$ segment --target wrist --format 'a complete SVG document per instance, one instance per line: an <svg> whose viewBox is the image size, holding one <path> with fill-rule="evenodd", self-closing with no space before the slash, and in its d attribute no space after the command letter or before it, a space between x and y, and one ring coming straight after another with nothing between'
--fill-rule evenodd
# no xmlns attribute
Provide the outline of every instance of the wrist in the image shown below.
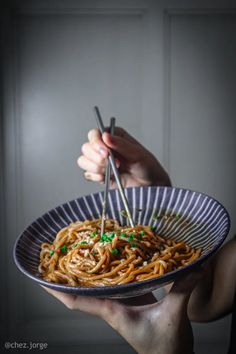
<svg viewBox="0 0 236 354"><path fill-rule="evenodd" d="M150 179L151 181L150 185L160 186L164 186L171 187L172 185L170 178L166 171L159 165L155 170L155 171L151 177Z"/></svg>
<svg viewBox="0 0 236 354"><path fill-rule="evenodd" d="M150 185L163 186L172 186L170 178L168 174L159 162L155 157L155 156L150 153L150 157L145 161L146 167L147 165L148 176L147 176L150 183L149 182Z"/></svg>

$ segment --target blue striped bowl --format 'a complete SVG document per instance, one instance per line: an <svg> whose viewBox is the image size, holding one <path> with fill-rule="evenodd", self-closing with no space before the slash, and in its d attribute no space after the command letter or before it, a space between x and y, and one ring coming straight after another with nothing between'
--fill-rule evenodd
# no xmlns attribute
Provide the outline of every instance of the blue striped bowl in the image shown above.
<svg viewBox="0 0 236 354"><path fill-rule="evenodd" d="M155 226L156 232L164 237L187 242L190 246L202 249L202 254L199 259L184 267L153 279L116 286L96 287L75 287L44 281L40 276L37 269L39 260L40 246L43 241L52 243L58 231L70 223L79 220L93 219L101 217L103 192L96 193L73 200L57 207L46 213L33 222L18 238L14 247L14 260L18 268L27 276L42 285L67 293L100 297L121 298L141 295L154 290L192 270L217 251L228 234L230 226L230 218L225 208L216 200L206 195L190 190L167 187L150 187L135 187L124 189L127 197L135 223ZM121 212L123 205L118 190L110 190L109 195L109 204L107 212L109 217L118 220L121 225L126 225L127 219Z"/></svg>

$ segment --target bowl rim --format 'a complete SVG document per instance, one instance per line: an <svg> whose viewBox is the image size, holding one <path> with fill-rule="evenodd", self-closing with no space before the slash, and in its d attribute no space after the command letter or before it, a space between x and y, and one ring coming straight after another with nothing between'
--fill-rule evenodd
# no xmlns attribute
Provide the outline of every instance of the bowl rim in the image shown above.
<svg viewBox="0 0 236 354"><path fill-rule="evenodd" d="M224 234L213 248L208 252L189 264L184 266L180 269L173 270L163 275L150 279L123 284L118 285L95 287L75 286L71 286L63 284L46 281L38 276L33 274L24 267L19 260L17 254L17 248L19 243L25 232L33 223L42 218L45 214L49 213L58 207L63 206L76 200L93 195L97 195L104 192L100 191L80 196L63 203L52 208L28 224L14 242L13 251L13 258L17 267L23 274L41 285L63 292L73 293L78 295L87 296L98 296L96 297L104 296L125 294L131 290L135 290L135 288L140 288L143 286L153 286L168 283L188 272L191 268L195 268L200 265L217 252L227 237L229 233L231 225L231 222L229 213L222 203L213 197L201 192L187 188L164 186L137 186L124 188L125 191L136 189L153 189L182 190L202 195L216 202L222 209L227 219L227 227ZM110 191L116 190L114 188Z"/></svg>

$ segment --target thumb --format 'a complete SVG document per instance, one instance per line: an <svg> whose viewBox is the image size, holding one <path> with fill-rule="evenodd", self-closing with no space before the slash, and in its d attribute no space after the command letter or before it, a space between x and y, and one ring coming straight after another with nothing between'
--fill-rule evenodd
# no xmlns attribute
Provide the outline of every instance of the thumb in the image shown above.
<svg viewBox="0 0 236 354"><path fill-rule="evenodd" d="M106 146L110 148L114 151L118 153L124 158L129 161L132 162L136 161L138 157L140 160L140 154L141 150L139 144L137 144L133 142L131 142L124 138L119 136L113 136L106 132L102 134L102 139Z"/></svg>

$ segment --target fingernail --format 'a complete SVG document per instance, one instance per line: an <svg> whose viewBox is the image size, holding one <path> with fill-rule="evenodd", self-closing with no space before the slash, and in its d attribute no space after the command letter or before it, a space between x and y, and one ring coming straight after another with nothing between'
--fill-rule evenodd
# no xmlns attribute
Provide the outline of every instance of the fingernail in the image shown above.
<svg viewBox="0 0 236 354"><path fill-rule="evenodd" d="M91 175L89 173L85 172L84 175L85 178L89 180L90 178L91 180Z"/></svg>
<svg viewBox="0 0 236 354"><path fill-rule="evenodd" d="M104 157L106 157L107 156L107 152L106 151L103 147L99 147L99 153Z"/></svg>

